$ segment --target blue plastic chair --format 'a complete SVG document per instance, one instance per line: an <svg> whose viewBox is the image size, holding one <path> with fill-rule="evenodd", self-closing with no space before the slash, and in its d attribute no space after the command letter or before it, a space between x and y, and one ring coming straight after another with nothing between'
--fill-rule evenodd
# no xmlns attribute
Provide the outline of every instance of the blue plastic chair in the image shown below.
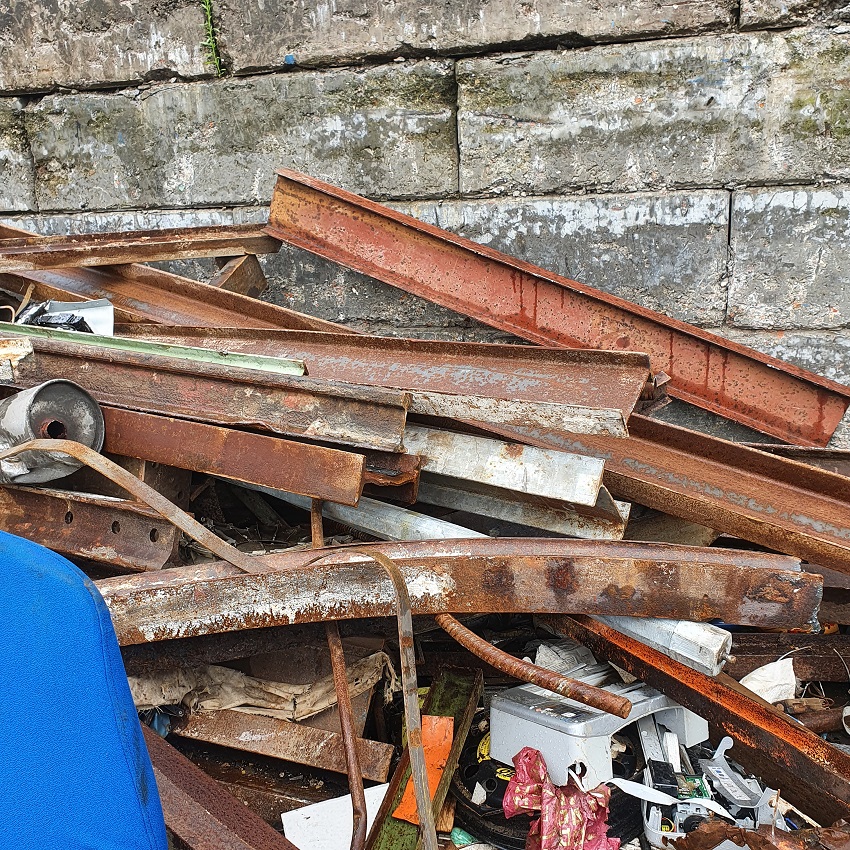
<svg viewBox="0 0 850 850"><path fill-rule="evenodd" d="M156 784L109 613L96 587L78 568L52 550L0 531L0 652L4 660L0 669L0 832L3 847L31 850L167 850L164 821Z"/></svg>

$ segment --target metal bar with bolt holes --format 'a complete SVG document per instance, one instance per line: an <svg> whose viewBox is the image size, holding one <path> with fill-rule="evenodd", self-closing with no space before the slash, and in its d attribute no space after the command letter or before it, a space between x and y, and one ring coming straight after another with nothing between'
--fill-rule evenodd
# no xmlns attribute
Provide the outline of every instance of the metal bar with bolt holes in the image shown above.
<svg viewBox="0 0 850 850"><path fill-rule="evenodd" d="M118 265L194 258L278 253L280 245L279 241L265 233L260 225L221 225L202 227L172 228L111 233L94 233L54 236L23 236L4 240L0 245L0 273L61 268Z"/></svg>
<svg viewBox="0 0 850 850"><path fill-rule="evenodd" d="M850 573L850 479L822 469L633 414L629 421L630 435L626 440L591 437L577 437L549 431L492 427L493 432L536 445L597 457L605 461L604 483L615 496L668 513L844 573Z"/></svg>
<svg viewBox="0 0 850 850"><path fill-rule="evenodd" d="M408 396L401 391L349 385L209 363L192 363L173 357L115 351L86 343L84 339L71 341L38 334L29 336L36 356L25 358L17 364L15 384L23 389L59 375L75 381L102 404L217 424L261 427L272 432L393 451L401 448ZM9 326L13 335L19 326Z"/></svg>
<svg viewBox="0 0 850 850"><path fill-rule="evenodd" d="M29 441L0 451L0 461L26 452L47 452L67 455L99 473L128 492L141 502L147 505L172 524L235 568L244 573L262 572L264 568L256 559L243 553L223 540L171 502L153 488L107 458L87 446L70 440L52 439L40 439Z"/></svg>
<svg viewBox="0 0 850 850"><path fill-rule="evenodd" d="M264 821L242 802L226 791L223 786L147 727L143 726L144 738L153 767L166 825L191 850L299 850L295 846Z"/></svg>
<svg viewBox="0 0 850 850"><path fill-rule="evenodd" d="M622 718L627 718L632 709L632 703L626 698L568 677L507 654L465 627L455 618L447 614L437 614L435 618L438 625L455 641L494 668L512 677L529 683Z"/></svg>
<svg viewBox="0 0 850 850"><path fill-rule="evenodd" d="M367 385L428 392L479 395L516 401L546 402L615 409L628 416L634 409L650 376L650 359L641 353L596 351L484 343L467 343L373 337L350 334L265 330L240 327L177 327L138 324L116 327L116 333L131 338L261 355L282 356L306 361L310 376Z"/></svg>
<svg viewBox="0 0 850 850"><path fill-rule="evenodd" d="M108 407L103 407L106 430L104 450L116 454L135 457L225 478L242 483L257 484L306 496L330 500L346 505L356 505L363 490L365 458L359 454L279 438L173 418Z"/></svg>
<svg viewBox="0 0 850 850"><path fill-rule="evenodd" d="M175 547L178 531L172 524L150 509L135 502L95 495L45 488L6 486L0 488L0 529L36 542L64 555L109 564L119 569L136 570L160 570L168 561Z"/></svg>
<svg viewBox="0 0 850 850"><path fill-rule="evenodd" d="M757 702L748 691L729 677L712 678L693 670L636 640L587 617L548 617L543 620L558 633L572 638L587 646L593 653L622 667L630 673L706 719L717 737L727 733L734 739L732 757L773 787L781 789L782 796L822 823L828 824L850 813L850 757L784 715Z"/></svg>
<svg viewBox="0 0 850 850"><path fill-rule="evenodd" d="M406 580L415 614L500 612L612 614L698 620L720 618L727 622L762 626L807 627L816 616L822 590L822 577L797 571L800 562L787 556L662 544L536 539L478 539L374 544L358 547L385 553L398 564ZM250 564L259 575L249 577L225 563L171 569L158 573L104 579L97 584L108 604L120 643L126 645L244 629L337 619L393 616L396 598L388 581L364 555L338 547L317 563L314 551L285 552L250 558Z"/></svg>
<svg viewBox="0 0 850 850"><path fill-rule="evenodd" d="M850 403L850 388L703 330L513 258L316 179L288 170L279 170L266 232L282 241L539 344L648 352L654 371L670 375L669 394L791 443L825 446Z"/></svg>

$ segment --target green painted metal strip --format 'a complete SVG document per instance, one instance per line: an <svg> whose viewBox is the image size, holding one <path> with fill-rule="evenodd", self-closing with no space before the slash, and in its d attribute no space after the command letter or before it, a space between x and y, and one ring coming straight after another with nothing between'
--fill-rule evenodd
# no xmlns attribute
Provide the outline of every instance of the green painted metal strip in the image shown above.
<svg viewBox="0 0 850 850"><path fill-rule="evenodd" d="M72 331L0 322L0 336L6 337L19 336L96 346L111 350L149 355L184 359L189 361L280 374L302 376L306 374L306 365L301 360L191 347L173 344L162 344L134 338L110 337Z"/></svg>

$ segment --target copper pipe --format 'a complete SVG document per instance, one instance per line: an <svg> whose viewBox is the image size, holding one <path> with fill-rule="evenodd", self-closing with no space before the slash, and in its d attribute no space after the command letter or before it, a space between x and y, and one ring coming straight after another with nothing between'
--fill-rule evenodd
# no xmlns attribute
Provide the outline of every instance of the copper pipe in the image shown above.
<svg viewBox="0 0 850 850"><path fill-rule="evenodd" d="M435 618L439 626L460 644L479 658L500 671L512 677L537 686L584 704L626 719L633 706L628 699L516 658L500 650L465 627L455 618L448 614L436 614Z"/></svg>
<svg viewBox="0 0 850 850"><path fill-rule="evenodd" d="M364 788L356 745L356 734L354 726L353 713L347 675L347 670L343 647L337 623L332 621L325 623L327 639L331 658L334 682L336 692L339 718L348 775L348 782L352 800L353 824L352 838L350 846L351 850L362 850L365 844L367 829L367 815Z"/></svg>

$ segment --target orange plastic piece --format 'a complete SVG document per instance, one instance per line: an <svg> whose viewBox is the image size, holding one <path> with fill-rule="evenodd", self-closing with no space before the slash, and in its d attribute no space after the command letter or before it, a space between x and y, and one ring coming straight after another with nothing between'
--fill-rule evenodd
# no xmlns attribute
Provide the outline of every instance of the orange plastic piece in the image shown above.
<svg viewBox="0 0 850 850"><path fill-rule="evenodd" d="M425 757L429 791L432 801L448 760L453 740L454 717L422 715L422 740ZM419 826L419 821L412 781L409 777L402 798L392 816Z"/></svg>

